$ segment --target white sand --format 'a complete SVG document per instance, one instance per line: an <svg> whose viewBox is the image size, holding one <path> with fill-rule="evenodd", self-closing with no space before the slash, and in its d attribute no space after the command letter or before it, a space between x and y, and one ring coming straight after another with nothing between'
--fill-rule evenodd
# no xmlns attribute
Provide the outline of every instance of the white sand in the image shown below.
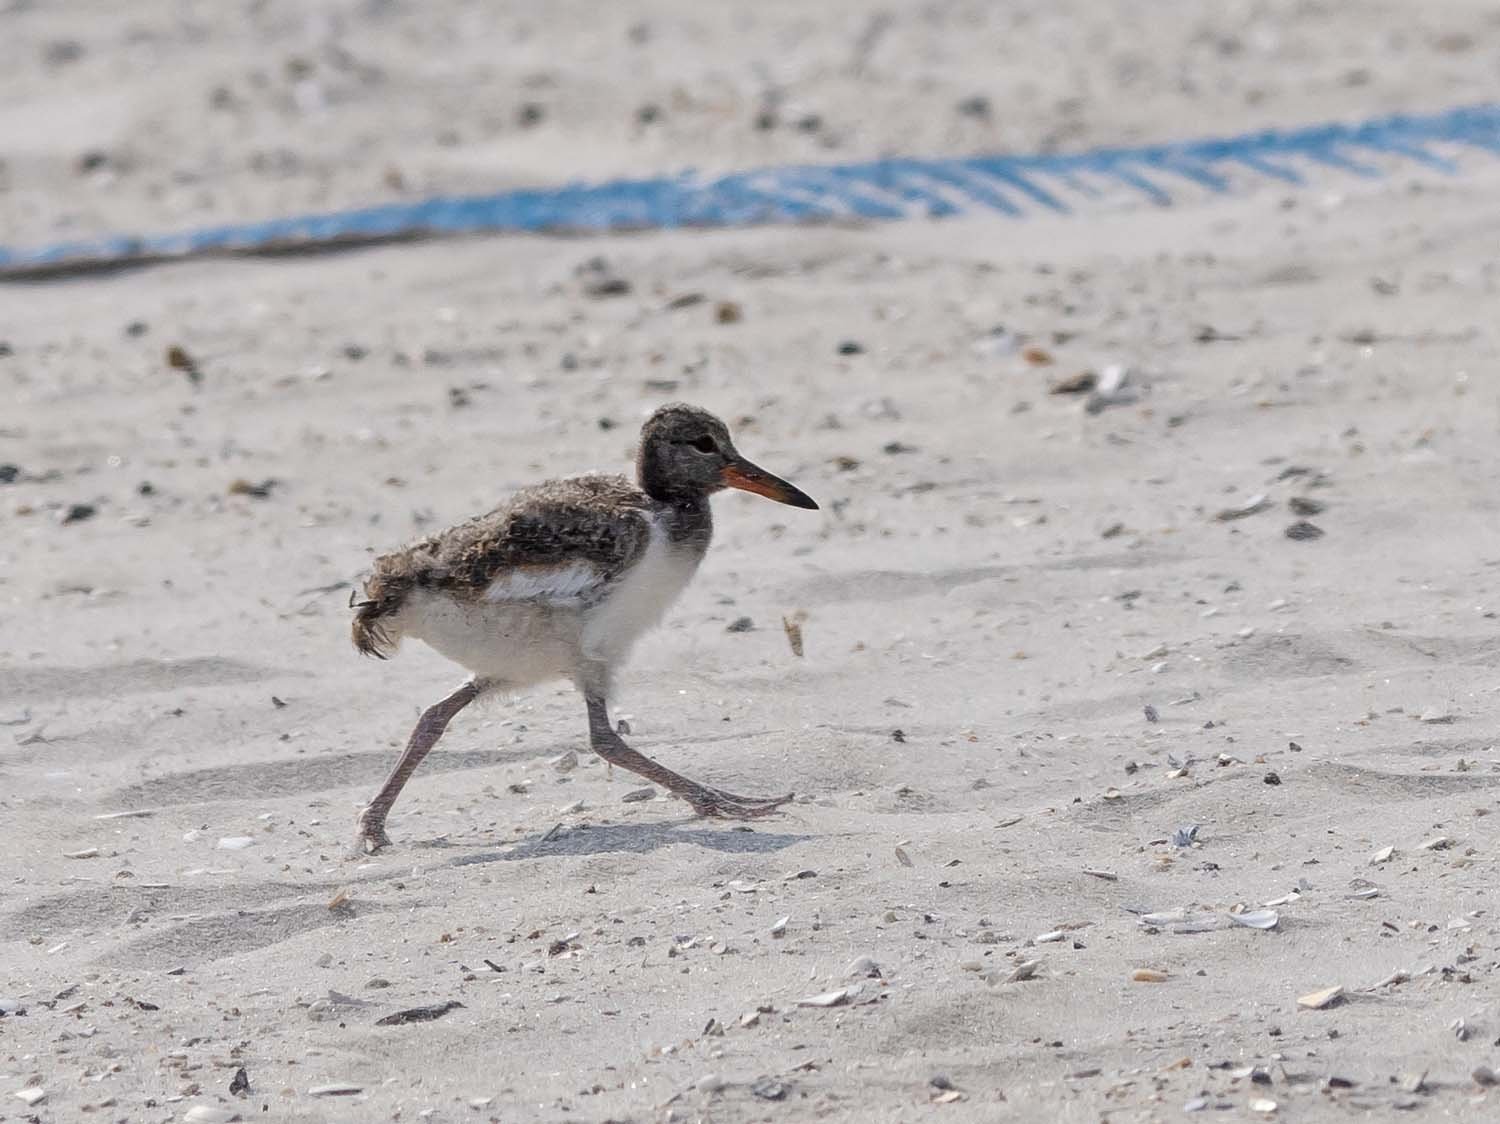
<svg viewBox="0 0 1500 1124"><path fill-rule="evenodd" d="M1494 1117L1470 1071L1499 1062L1493 980L1495 521L1497 169L1477 159L1453 181L1415 174L1062 217L577 240L481 239L310 258L206 262L4 289L0 457L26 474L0 489L0 821L0 992L29 1011L0 1021L0 1119L168 1121L210 1104L262 1120L1156 1120L1203 1096L1243 1120L1269 1099L1282 1120ZM849 64L869 8L655 6L650 16L536 5L486 31L488 5L344 5L320 24L285 2L220 19L155 1L71 12L9 6L0 33L26 60L2 82L0 242L185 225L390 197L383 170L399 166L411 192L762 161L1152 139L1475 100L1480 7L1259 5L1212 26L1188 4L1158 18L1121 4L898 13L861 72ZM748 831L689 819L678 801L621 802L638 784L587 755L581 701L562 685L461 717L392 813L392 851L352 856L353 815L389 767L416 714L461 674L415 644L390 665L359 660L347 642L347 585L373 552L480 509L537 476L626 465L638 420L664 398L692 399L731 418L744 451L823 501L821 515L726 495L710 560L664 628L643 643L616 705L646 753L731 790L801 793L789 811ZM756 58L843 141L831 150L797 129L755 131ZM1126 910L1258 908L1278 899L1279 928L1171 934ZM1143 396L1092 417L1048 380L1116 362L1133 368ZM602 252L634 286L626 297L582 298L572 270ZM285 66L311 58L327 111L295 112ZM1050 368L976 346L999 324L1048 350ZM1317 542L1286 539L1294 495L1325 503ZM464 1005L431 1023L376 1027L392 1011L455 999ZM129 165L110 183L73 169L93 146ZM247 176L254 150L297 153L298 169ZM45 67L44 43L72 37L86 45L78 63ZM334 77L329 41L385 77ZM805 610L806 658L790 655L779 618ZM253 102L243 120L209 108L218 84ZM199 387L162 361L175 342L202 364ZM1349 995L1326 1010L1298 1011L1296 998L1338 984ZM797 1001L860 982L852 1004L805 1009ZM644 100L668 106L659 134L630 124ZM1213 516L1262 492L1272 506L1233 523ZM988 126L952 110L975 92L992 97ZM548 106L534 130L512 127L519 100ZM232 482L271 479L270 498L228 494ZM880 964L883 980L845 978L860 955ZM742 323L716 323L716 300L738 301ZM626 27L644 18L656 35L631 48ZM997 982L1034 959L1034 980ZM227 1094L241 1065L252 1093Z"/></svg>

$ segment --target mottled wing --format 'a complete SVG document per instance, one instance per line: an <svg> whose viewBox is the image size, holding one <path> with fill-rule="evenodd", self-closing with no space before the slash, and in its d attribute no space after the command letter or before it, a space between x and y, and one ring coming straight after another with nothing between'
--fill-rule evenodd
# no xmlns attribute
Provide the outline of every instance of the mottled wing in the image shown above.
<svg viewBox="0 0 1500 1124"><path fill-rule="evenodd" d="M491 513L436 536L414 552L426 561L414 574L417 584L449 589L461 595L494 600L584 600L631 565L647 547L650 531L645 496L620 477L582 477L546 483L519 493L509 503Z"/></svg>
<svg viewBox="0 0 1500 1124"><path fill-rule="evenodd" d="M365 599L355 604L354 644L364 653L383 656L394 646L381 621L398 611L409 592L420 588L440 590L458 598L497 601L527 601L576 605L589 603L644 554L650 540L650 499L621 476L587 476L549 482L524 490L497 509L377 559L365 588Z"/></svg>

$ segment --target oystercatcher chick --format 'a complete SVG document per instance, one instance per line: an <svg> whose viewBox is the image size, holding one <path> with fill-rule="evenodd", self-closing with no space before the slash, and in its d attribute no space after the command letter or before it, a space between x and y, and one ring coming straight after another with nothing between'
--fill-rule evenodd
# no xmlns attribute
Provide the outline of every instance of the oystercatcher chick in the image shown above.
<svg viewBox="0 0 1500 1124"><path fill-rule="evenodd" d="M713 526L708 498L724 488L738 488L801 508L817 510L818 504L796 487L749 462L736 451L724 422L700 408L676 403L659 408L642 426L634 484L622 476L587 475L545 482L521 491L492 511L377 559L360 601L354 601L353 642L360 652L385 659L407 637L420 640L472 673L462 685L423 713L390 776L358 817L359 842L371 853L389 844L385 820L399 793L455 715L484 694L517 690L552 679L571 679L585 699L591 748L608 762L638 774L685 799L698 815L742 819L768 814L792 796L750 797L733 794L683 777L628 746L609 719L608 702L613 677L637 639L658 621L691 579L709 546Z"/></svg>

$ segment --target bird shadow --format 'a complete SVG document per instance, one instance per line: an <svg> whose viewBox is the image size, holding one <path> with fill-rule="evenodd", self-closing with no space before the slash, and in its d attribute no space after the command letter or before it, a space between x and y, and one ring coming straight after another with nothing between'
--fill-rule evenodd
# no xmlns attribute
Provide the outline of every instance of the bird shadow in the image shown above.
<svg viewBox="0 0 1500 1124"><path fill-rule="evenodd" d="M525 840L504 851L490 851L457 857L445 865L464 866L496 862L611 853L645 853L676 844L689 844L731 854L772 853L807 840L812 836L792 833L686 828L680 823L594 825L582 825Z"/></svg>

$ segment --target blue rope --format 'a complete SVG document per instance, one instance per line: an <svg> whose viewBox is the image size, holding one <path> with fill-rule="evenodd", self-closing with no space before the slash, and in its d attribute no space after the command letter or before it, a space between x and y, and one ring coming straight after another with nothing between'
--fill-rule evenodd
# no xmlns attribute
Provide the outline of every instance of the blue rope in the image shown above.
<svg viewBox="0 0 1500 1124"><path fill-rule="evenodd" d="M208 227L174 234L117 236L0 251L0 276L113 267L207 253L316 249L354 243L480 232L570 232L741 226L854 218L879 221L987 210L1020 217L1028 206L1069 213L1075 200L1099 196L1098 180L1120 184L1157 205L1169 205L1183 182L1217 195L1231 191L1230 173L1244 172L1294 185L1304 184L1308 165L1321 165L1363 177L1378 177L1391 161L1411 162L1449 174L1457 170L1453 161L1428 149L1435 142L1500 154L1500 105L1485 104L1425 115L1396 115L1351 125L1330 124L1171 144L1098 149L1080 154L917 159L904 158L822 166L799 166L738 172L707 180L685 175L421 200L337 212Z"/></svg>

